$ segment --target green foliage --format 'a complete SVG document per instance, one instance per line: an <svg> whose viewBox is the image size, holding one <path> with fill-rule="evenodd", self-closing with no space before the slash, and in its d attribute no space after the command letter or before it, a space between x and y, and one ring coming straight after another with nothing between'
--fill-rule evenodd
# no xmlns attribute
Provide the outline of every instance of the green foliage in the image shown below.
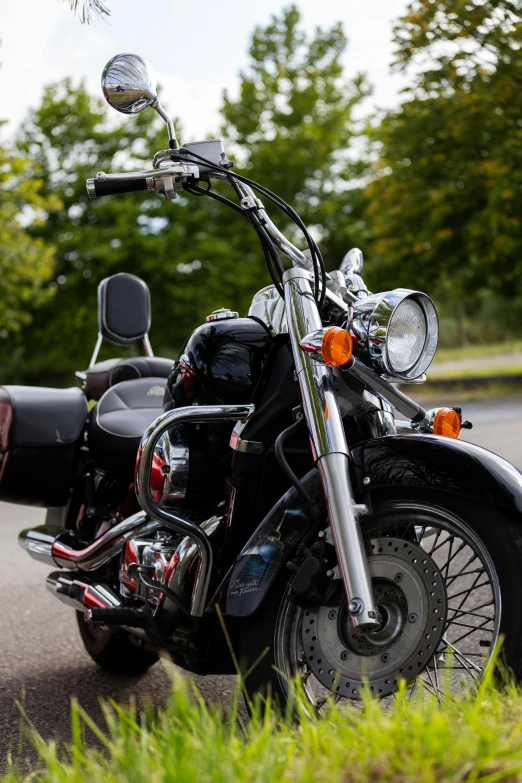
<svg viewBox="0 0 522 783"><path fill-rule="evenodd" d="M367 166L349 154L355 136L360 133L360 125L354 121L353 111L370 92L366 79L360 73L352 80L345 79L340 59L347 42L340 23L326 31L318 28L310 40L300 28L300 15L295 5L291 6L265 28L258 27L254 30L250 52L250 68L242 76L238 101L233 101L225 93L222 113L225 119L224 134L238 149L238 158L245 173L271 189L295 207L306 224L316 228L324 257L330 268L336 267L347 250L361 238L362 225L356 225L356 216L360 219L361 193L351 185Z"/></svg>
<svg viewBox="0 0 522 783"><path fill-rule="evenodd" d="M340 25L307 36L301 29L299 11L292 5L252 34L248 67L241 76L238 100L224 94L222 132L238 169L277 192L294 206L318 238L328 267L335 268L350 245L362 246L369 261L366 271L370 288L419 287L433 295L442 306L449 340L489 340L486 328L477 329L479 311L484 324L501 307L507 336L518 325L522 296L522 64L520 57L522 1L413 0L395 30L398 68L416 68L403 105L382 117L367 133L373 154L369 157L361 143L361 124L353 117L370 88L362 75L347 81L340 60L347 42ZM34 110L20 133L17 152L1 170L0 208L10 213L2 221L4 261L11 271L3 273L3 314L0 321L0 360L3 380L68 382L72 371L86 364L96 332L96 288L101 278L122 270L142 276L151 287L153 306L152 340L157 352L172 355L211 309L226 305L245 313L255 292L270 281L255 233L241 216L213 200L186 194L170 205L152 193L88 200L84 181L97 171L148 168L153 153L165 146L165 127L151 110L118 124L117 116L80 86L66 82L46 88L40 107ZM277 209L269 208L275 220L297 243L301 240ZM17 216L30 208L34 218L22 229ZM230 190L221 183L215 188L230 197ZM5 328L17 335L7 342Z"/></svg>
<svg viewBox="0 0 522 783"><path fill-rule="evenodd" d="M311 720L302 714L297 721L280 719L270 707L259 704L252 718L243 726L234 706L226 715L206 704L178 673L174 680L174 689L165 709L149 716L112 704L105 707L108 729L99 729L76 704L72 708L73 745L64 752L53 742L47 743L33 731L30 736L40 756L36 769L24 777L12 769L3 777L3 783L19 783L37 780L45 783L158 783L163 782L270 783L294 781L326 783L331 781L397 783L454 783L461 781L492 783L522 780L522 703L520 694L512 687L500 694L487 681L481 685L478 694L457 703L446 702L442 707L432 695L408 700L403 689L388 710L367 696L363 708L346 712L333 706L324 720ZM102 750L90 749L85 742L86 728L95 734Z"/></svg>
<svg viewBox="0 0 522 783"><path fill-rule="evenodd" d="M374 236L374 277L383 285L415 284L432 293L437 292L442 299L496 294L507 298L522 297L522 63L519 52L522 41L521 3L501 0L477 3L452 0L415 0L395 28L398 63L403 68L413 63L419 69L408 98L396 111L389 112L371 132L378 156L374 171L376 176L366 190L370 203L368 214Z"/></svg>
<svg viewBox="0 0 522 783"><path fill-rule="evenodd" d="M31 309L46 300L51 293L47 285L53 273L54 253L52 245L45 245L42 240L33 238L27 229L26 223L34 227L42 224L52 210L60 206L55 196L41 196L38 192L42 184L41 173L27 158L21 156L14 150L0 146L0 337L6 339L31 321Z"/></svg>
<svg viewBox="0 0 522 783"><path fill-rule="evenodd" d="M6 376L32 382L46 372L66 380L68 373L85 365L96 333L96 286L103 277L123 270L142 276L150 286L153 306L152 341L157 353L174 352L211 310L224 305L245 313L255 292L270 281L256 235L243 217L209 198L182 195L172 205L151 194L133 194L89 201L85 192L85 179L99 171L148 169L153 153L165 146L165 127L151 110L118 124L115 116L84 90L67 82L46 88L40 107L31 114L20 135L19 148L37 162L42 172L39 194L56 193L63 206L43 224L33 229L34 236L57 247L53 302L38 309L31 327L20 334L14 364L7 348L0 355ZM355 167L346 158L354 131L352 111L368 90L361 76L351 84L343 80L340 59L346 41L339 25L306 39L299 27L299 13L294 6L253 35L250 70L241 77L241 96L236 103L225 96L223 110L228 154L237 153L238 168L287 198L324 239L322 252L336 264L347 249L350 231L338 229L338 211L358 208L359 193L344 190ZM228 197L236 198L222 183L217 186ZM285 229L283 215L273 213L277 222Z"/></svg>
<svg viewBox="0 0 522 783"><path fill-rule="evenodd" d="M90 24L94 15L102 18L110 16L110 11L104 0L63 0L64 2L68 1L73 11L79 18L82 24L86 23Z"/></svg>

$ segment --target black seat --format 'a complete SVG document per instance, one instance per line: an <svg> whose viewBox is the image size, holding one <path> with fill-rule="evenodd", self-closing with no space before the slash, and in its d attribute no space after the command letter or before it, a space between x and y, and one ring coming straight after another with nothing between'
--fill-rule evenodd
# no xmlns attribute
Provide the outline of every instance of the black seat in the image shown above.
<svg viewBox="0 0 522 783"><path fill-rule="evenodd" d="M121 382L141 378L167 378L173 366L173 361L165 358L149 356L140 356L138 357L109 359L98 363L90 367L85 373L85 379L83 390L90 399L99 400L108 389Z"/></svg>
<svg viewBox="0 0 522 783"><path fill-rule="evenodd" d="M92 412L89 430L89 446L94 459L98 466L112 471L125 472L132 470L141 438L149 426L163 411L163 402L166 380L160 376L124 381L108 389Z"/></svg>
<svg viewBox="0 0 522 783"><path fill-rule="evenodd" d="M99 400L108 389L120 382L140 378L167 378L174 364L171 360L154 356L148 335L151 323L149 289L145 282L136 276L125 273L118 273L101 281L98 287L98 339L88 369L84 372L76 374L84 381L83 390L90 399ZM146 356L112 359L95 364L103 339L120 346L129 346L142 341Z"/></svg>

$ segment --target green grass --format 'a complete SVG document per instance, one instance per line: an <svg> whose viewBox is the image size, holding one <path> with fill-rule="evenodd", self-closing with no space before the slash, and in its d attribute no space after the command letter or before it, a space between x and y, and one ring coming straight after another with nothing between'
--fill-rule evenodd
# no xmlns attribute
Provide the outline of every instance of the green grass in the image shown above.
<svg viewBox="0 0 522 783"><path fill-rule="evenodd" d="M107 727L102 730L94 725L77 704L72 707L73 746L60 749L55 742L44 742L33 730L29 735L39 754L39 764L24 778L11 769L2 780L6 783L37 781L49 783L203 783L214 780L220 783L327 782L417 783L522 781L522 695L511 685L500 694L485 677L477 694L440 707L434 698L417 689L418 697L409 702L403 692L387 711L367 697L363 710L344 715L332 707L328 715L320 720L278 718L269 705L259 706L251 720L242 724L233 705L227 715L205 705L201 696L179 675L174 678L172 695L165 709L155 715L144 715L112 704L105 707ZM86 728L95 733L103 750L87 748L84 737Z"/></svg>
<svg viewBox="0 0 522 783"><path fill-rule="evenodd" d="M456 367L442 371L437 371L436 365L433 365L435 371L431 373L431 378L438 380L476 378L492 378L504 376L522 376L522 364L518 363L513 364L491 365L478 365L474 367ZM430 378L430 371L428 369L428 378Z"/></svg>
<svg viewBox="0 0 522 783"><path fill-rule="evenodd" d="M514 353L518 351L522 351L522 341L510 341L506 342L475 345L471 345L463 347L441 348L437 350L436 356L434 364L441 362L486 357Z"/></svg>

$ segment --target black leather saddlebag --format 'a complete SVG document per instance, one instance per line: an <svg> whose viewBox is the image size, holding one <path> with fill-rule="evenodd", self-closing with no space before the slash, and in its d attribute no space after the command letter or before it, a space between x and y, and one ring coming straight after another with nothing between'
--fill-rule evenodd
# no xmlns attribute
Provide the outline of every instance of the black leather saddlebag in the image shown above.
<svg viewBox="0 0 522 783"><path fill-rule="evenodd" d="M0 500L26 505L48 507L65 505L70 497L82 432L87 416L87 404L84 396L78 388L56 389L40 387L0 386Z"/></svg>

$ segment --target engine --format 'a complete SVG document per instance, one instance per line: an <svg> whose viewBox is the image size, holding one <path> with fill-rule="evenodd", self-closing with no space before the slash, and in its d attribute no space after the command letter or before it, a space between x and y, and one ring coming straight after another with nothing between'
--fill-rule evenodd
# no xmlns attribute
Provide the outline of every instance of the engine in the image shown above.
<svg viewBox="0 0 522 783"><path fill-rule="evenodd" d="M197 570L198 556L198 547L191 538L174 535L166 531L157 531L154 537L146 538L134 538L127 540L122 551L119 570L120 594L126 598L135 598L146 602L155 616L163 606L166 614L177 612L179 602L188 607ZM224 527L224 516L212 516L200 524L210 538L215 538ZM162 587L166 588L167 592L162 591Z"/></svg>

